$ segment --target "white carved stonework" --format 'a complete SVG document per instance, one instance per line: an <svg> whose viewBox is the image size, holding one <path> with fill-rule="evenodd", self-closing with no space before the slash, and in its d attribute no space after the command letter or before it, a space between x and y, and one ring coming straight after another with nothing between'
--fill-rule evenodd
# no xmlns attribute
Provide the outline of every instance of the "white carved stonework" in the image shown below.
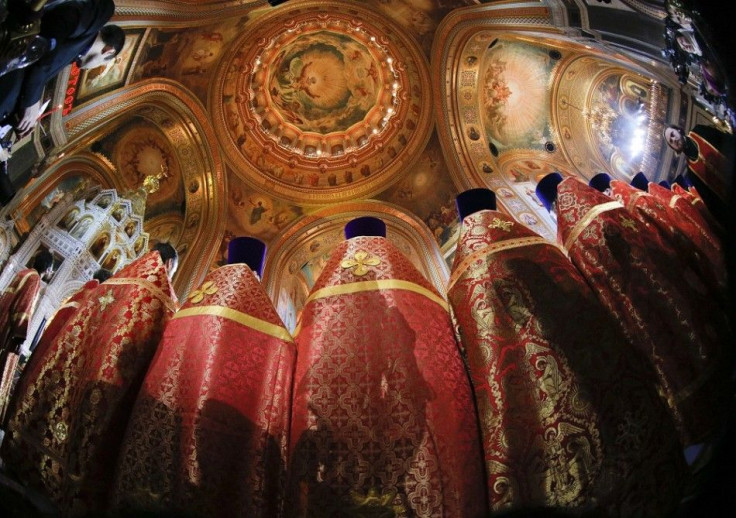
<svg viewBox="0 0 736 518"><path fill-rule="evenodd" d="M21 354L27 354L39 326L44 319L48 322L62 302L82 287L84 283L91 279L96 271L104 267L115 273L147 251L149 235L143 231L143 217L134 212L131 200L120 197L115 189L102 190L97 186L89 189L76 200L71 192L41 218L16 252L8 260L0 276L0 293L8 286L19 271L31 265L36 254L43 247L53 253L57 267L50 282L42 286L41 296L29 326L27 338L21 349ZM8 229L0 222L0 232L11 236L12 220ZM0 239L0 258L3 254L4 240Z"/></svg>

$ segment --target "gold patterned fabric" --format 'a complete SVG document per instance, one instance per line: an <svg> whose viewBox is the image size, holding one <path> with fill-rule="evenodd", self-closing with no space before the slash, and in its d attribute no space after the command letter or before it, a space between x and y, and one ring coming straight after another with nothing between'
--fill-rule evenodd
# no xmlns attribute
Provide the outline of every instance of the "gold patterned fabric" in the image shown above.
<svg viewBox="0 0 736 518"><path fill-rule="evenodd" d="M683 216L656 197L618 180L613 180L610 185L614 196L621 201L634 218L643 226L645 230L663 241L667 246L662 248L663 252L672 251L670 259L673 264L680 263L680 278L698 291L707 290L709 297L721 307L726 306L727 290L727 281L725 259L719 242L708 237L688 218Z"/></svg>
<svg viewBox="0 0 736 518"><path fill-rule="evenodd" d="M606 516L664 516L677 505L685 468L675 429L654 386L656 379L645 358L630 348L586 283L561 250L502 212L484 210L464 218L448 293L473 384L483 442L489 505L493 511L541 507L565 508L574 511L596 510Z"/></svg>
<svg viewBox="0 0 736 518"><path fill-rule="evenodd" d="M656 372L660 390L678 426L683 446L707 441L721 427L724 412L729 408L729 377L733 360L727 345L731 343L730 331L721 311L712 311L713 303L705 291L699 290L681 277L679 265L670 260L674 253L657 235L650 232L622 206L601 208L610 205L610 198L571 177L559 184L557 203L559 240L564 243L571 259L613 318L630 343L646 357Z"/></svg>
<svg viewBox="0 0 736 518"><path fill-rule="evenodd" d="M456 343L445 301L389 241L381 237L356 237L343 243L333 252L304 307L296 342L298 351L295 378L286 505L286 516L485 516L486 510L477 422L469 384Z"/></svg>
<svg viewBox="0 0 736 518"><path fill-rule="evenodd" d="M0 375L0 424L4 422L6 410L10 400L13 381L19 357L17 348L21 345L26 338L27 330L38 299L41 285L41 279L37 271L33 269L24 269L19 272L5 291L0 296Z"/></svg>
<svg viewBox="0 0 736 518"><path fill-rule="evenodd" d="M175 308L175 297L159 254L153 251L120 271L116 276L94 289L64 326L43 356L37 378L20 393L13 412L9 417L7 434L2 446L2 456L9 470L23 483L40 491L56 503L63 515L80 515L105 509L122 437L134 400L163 331L164 324Z"/></svg>
<svg viewBox="0 0 736 518"><path fill-rule="evenodd" d="M292 378L296 352L294 344L260 283L247 266L237 264L222 267L209 274L202 286L191 294L188 301L167 325L161 344L148 372L136 402L121 451L114 491L114 507L123 510L172 511L185 513L189 516L274 517L278 515L283 496Z"/></svg>

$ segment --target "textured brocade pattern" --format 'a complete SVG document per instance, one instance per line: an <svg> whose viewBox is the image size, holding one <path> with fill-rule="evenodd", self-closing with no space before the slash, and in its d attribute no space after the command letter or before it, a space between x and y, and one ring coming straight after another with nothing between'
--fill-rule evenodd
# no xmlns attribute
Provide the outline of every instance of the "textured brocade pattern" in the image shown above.
<svg viewBox="0 0 736 518"><path fill-rule="evenodd" d="M492 511L509 508L560 507L578 510L598 508L608 516L663 516L676 505L684 468L674 427L654 387L654 374L637 352L628 351L624 340L570 261L551 242L512 247L502 245L530 241L536 234L498 211L481 211L464 219L448 295L455 316L473 382L483 440L489 500ZM510 224L504 228L494 222L500 220Z"/></svg>
<svg viewBox="0 0 736 518"><path fill-rule="evenodd" d="M697 290L699 281L703 283L711 296L722 305L725 304L727 284L725 261L719 243L705 235L689 218L681 216L674 210L654 196L615 179L610 185L614 196L621 201L630 213L645 227L646 231L661 238L675 253L672 257L672 262L682 262L681 278L683 282L687 282Z"/></svg>
<svg viewBox="0 0 736 518"><path fill-rule="evenodd" d="M710 300L680 279L677 265L671 262L672 253L656 235L646 232L624 207L601 212L587 223L568 249L569 256L611 314L631 344L635 345L649 360L656 371L661 392L671 410L680 431L682 443L686 445L704 441L721 425L720 409L726 408L728 393L726 389L729 361L724 345L729 343L728 328L718 312L709 312ZM561 242L566 241L573 228L599 205L611 201L608 197L571 178L558 185L558 229Z"/></svg>
<svg viewBox="0 0 736 518"><path fill-rule="evenodd" d="M675 211L678 216L678 221L682 221L684 217L691 223L697 226L702 237L710 242L712 246L720 248L721 244L716 232L717 227L714 223L712 217L703 203L694 204L684 196L690 194L675 183L671 190L667 189L657 184L650 183L648 189L649 193L653 195Z"/></svg>
<svg viewBox="0 0 736 518"><path fill-rule="evenodd" d="M25 340L28 326L37 302L41 284L41 279L38 273L33 269L24 269L19 272L10 285L0 296L0 423L4 422L6 411L10 402L13 381L19 358L18 353L15 349L19 341Z"/></svg>
<svg viewBox="0 0 736 518"><path fill-rule="evenodd" d="M5 292L0 294L0 352L5 351L11 346L11 338L25 338L27 327L37 299L41 284L41 279L38 273L32 269L25 269L20 271Z"/></svg>
<svg viewBox="0 0 736 518"><path fill-rule="evenodd" d="M174 306L173 293L158 253L151 253L140 259L94 290L66 324L40 360L41 365L36 380L31 380L20 394L13 414L9 416L8 431L2 450L2 456L10 470L24 483L40 490L54 501L64 515L80 515L105 509L120 444L133 402L162 333L164 325ZM157 295L168 292L171 296L161 297ZM148 287L155 287L155 296Z"/></svg>
<svg viewBox="0 0 736 518"><path fill-rule="evenodd" d="M121 452L114 492L114 506L123 509L167 510L185 512L188 516L273 517L278 515L283 495L292 378L296 352L294 344L224 317L210 314L172 318L166 328L162 342L147 374L133 411ZM190 314L200 308L222 307L249 315L285 330L265 291L246 265L228 265L211 272L203 285L182 308L181 314Z"/></svg>
<svg viewBox="0 0 736 518"><path fill-rule="evenodd" d="M485 508L480 444L469 382L455 341L448 312L438 303L439 294L385 237L358 237L344 242L334 251L312 291L312 296L303 309L301 329L296 339L298 349L290 445L289 483L287 487L286 516L485 516ZM375 288L392 279L412 282L418 289ZM337 286L348 290L352 285L357 291L333 295L321 290ZM365 282L378 280L371 289L361 289ZM435 298L420 293L424 290Z"/></svg>

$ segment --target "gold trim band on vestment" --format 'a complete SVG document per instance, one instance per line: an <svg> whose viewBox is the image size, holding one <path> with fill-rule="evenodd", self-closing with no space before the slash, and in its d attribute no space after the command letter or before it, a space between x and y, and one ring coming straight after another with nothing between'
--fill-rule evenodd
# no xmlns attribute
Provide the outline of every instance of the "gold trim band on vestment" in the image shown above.
<svg viewBox="0 0 736 518"><path fill-rule="evenodd" d="M212 305L208 306L191 307L178 311L171 319L176 319L197 316L210 316L221 317L232 321L267 335L289 342L293 342L293 338L286 329L281 326L271 323L236 310L221 306Z"/></svg>
<svg viewBox="0 0 736 518"><path fill-rule="evenodd" d="M446 301L428 289L415 283L410 281L391 279L384 279L382 280L371 280L332 286L320 289L311 294L305 301L304 306L314 300L331 296L371 291L381 291L395 289L410 291L423 296L441 306L443 309L448 310L448 305Z"/></svg>
<svg viewBox="0 0 736 518"><path fill-rule="evenodd" d="M15 288L15 292L19 292L23 287L28 279L34 275L35 273L37 276L37 272L35 270L31 270L24 275L21 280L17 287Z"/></svg>
<svg viewBox="0 0 736 518"><path fill-rule="evenodd" d="M467 270L473 262L482 257L486 257L499 252L512 249L526 246L543 245L548 245L560 249L557 245L540 236L529 236L525 237L506 240L490 244L472 253L462 261L458 267L452 274L448 286L448 293L454 285Z"/></svg>
<svg viewBox="0 0 736 518"><path fill-rule="evenodd" d="M670 208L675 208L675 205L678 199L682 197L679 195L675 195L671 197L670 202L669 204Z"/></svg>
<svg viewBox="0 0 736 518"><path fill-rule="evenodd" d="M583 231L592 221L595 218L601 214L608 211L625 207L620 202L616 201L612 201L597 205L590 209L585 215L573 228L564 243L564 248L569 251L572 245Z"/></svg>
<svg viewBox="0 0 736 518"><path fill-rule="evenodd" d="M637 191L631 195L628 206L626 207L630 210L631 210L633 209L636 202L640 197L647 195L650 195L646 192L642 191Z"/></svg>
<svg viewBox="0 0 736 518"><path fill-rule="evenodd" d="M166 307L172 311L176 311L176 303L172 300L170 296L164 293L162 289L150 282L135 278L112 278L104 282L105 285L117 285L121 286L130 285L137 285L152 292L152 294L161 300L166 306Z"/></svg>

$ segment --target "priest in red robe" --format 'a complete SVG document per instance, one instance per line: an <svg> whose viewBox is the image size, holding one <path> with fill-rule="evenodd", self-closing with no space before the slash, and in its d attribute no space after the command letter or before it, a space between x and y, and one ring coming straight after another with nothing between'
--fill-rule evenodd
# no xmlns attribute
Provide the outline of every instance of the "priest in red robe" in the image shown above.
<svg viewBox="0 0 736 518"><path fill-rule="evenodd" d="M456 200L462 224L448 292L473 383L483 441L489 501L492 511L543 507L596 512L606 516L666 516L678 504L685 468L675 427L656 391L654 372L637 350L633 352L580 274L559 248L495 208L495 194L487 189L473 189L460 194Z"/></svg>
<svg viewBox="0 0 736 518"><path fill-rule="evenodd" d="M18 400L18 394L25 394L28 389L28 385L36 382L40 371L46 360L46 352L69 320L74 315L88 295L94 291L101 282L110 278L113 274L104 268L95 273L94 278L84 284L80 289L65 300L54 314L48 324L43 330L42 335L23 370L13 395L10 399L9 413L13 413Z"/></svg>
<svg viewBox="0 0 736 518"><path fill-rule="evenodd" d="M683 217L658 198L648 193L649 183L642 173L638 173L631 185L618 180L610 181L612 193L645 229L669 245L666 249L673 252L671 259L673 263L682 263L682 268L679 274L683 282L689 283L695 290L707 289L709 297L723 307L725 303L727 286L726 268L722 250L716 242L706 239L697 226L689 219Z"/></svg>
<svg viewBox="0 0 736 518"><path fill-rule="evenodd" d="M20 393L13 414L9 415L7 435L0 451L9 472L22 483L41 492L57 505L62 515L79 515L98 512L106 508L118 452L134 400L162 334L165 323L176 308L175 295L170 282L178 263L176 251L164 242L91 292L46 351L37 378Z"/></svg>
<svg viewBox="0 0 736 518"><path fill-rule="evenodd" d="M283 496L292 380L296 351L292 340L259 280L265 254L265 244L253 238L241 237L229 242L228 264L212 272L167 325L162 342L147 374L135 405L121 451L114 490L113 506L124 511L134 510L179 512L189 516L278 517Z"/></svg>
<svg viewBox="0 0 736 518"><path fill-rule="evenodd" d="M29 324L38 301L42 280L50 277L53 272L53 255L47 250L42 250L35 257L32 268L27 268L20 271L15 277L8 288L0 296L0 372L2 376L0 380L0 423L3 423L12 388L13 380L18 362L21 345L25 342Z"/></svg>
<svg viewBox="0 0 736 518"><path fill-rule="evenodd" d="M726 323L718 320L718 312L710 312L707 299L699 297L693 290L676 282L677 268L670 260L671 253L662 252L663 242L643 228L618 201L614 201L575 178L548 175L538 183L537 194L546 206L557 210L558 238L575 264L618 324L629 342L648 358L657 373L660 391L667 403L678 426L683 447L708 441L721 428L723 411L729 407L729 376L732 363L726 348Z"/></svg>
<svg viewBox="0 0 736 518"><path fill-rule="evenodd" d="M446 302L385 236L385 223L375 218L359 218L346 225L346 240L333 251L304 306L296 336L297 360L291 432L286 516L487 516L477 419L468 379L454 337Z"/></svg>

